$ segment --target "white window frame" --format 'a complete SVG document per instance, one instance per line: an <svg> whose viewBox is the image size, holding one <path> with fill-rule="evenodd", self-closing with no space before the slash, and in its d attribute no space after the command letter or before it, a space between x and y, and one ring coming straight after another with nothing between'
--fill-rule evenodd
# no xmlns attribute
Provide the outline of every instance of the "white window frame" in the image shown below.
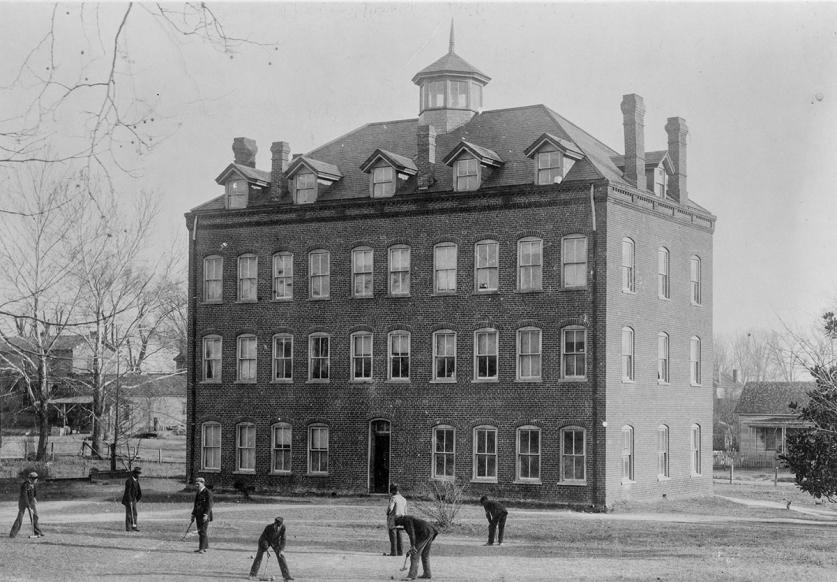
<svg viewBox="0 0 837 582"><path fill-rule="evenodd" d="M692 424L690 428L690 470L692 476L698 476L702 475L701 434L701 427L697 424Z"/></svg>
<svg viewBox="0 0 837 582"><path fill-rule="evenodd" d="M556 148L550 150L543 148L537 152L535 157L536 185L545 185L554 184L556 177L563 178L563 153Z"/></svg>
<svg viewBox="0 0 837 582"><path fill-rule="evenodd" d="M528 292L541 291L543 288L542 282L543 274L543 239L535 237L526 237L518 241L517 274L517 290L521 292ZM531 249L529 253L524 253L524 247ZM525 260L528 255L528 262L524 262Z"/></svg>
<svg viewBox="0 0 837 582"><path fill-rule="evenodd" d="M292 471L292 442L293 430L291 424L282 422L271 425L271 474L290 474ZM277 439L277 431L282 435L280 439ZM287 454L287 466L284 461ZM281 463L276 462L281 458ZM276 467L281 464L280 468Z"/></svg>
<svg viewBox="0 0 837 582"><path fill-rule="evenodd" d="M204 277L203 286L203 300L207 303L219 303L223 301L223 257L215 255L204 258L203 266L204 268L203 273Z"/></svg>
<svg viewBox="0 0 837 582"><path fill-rule="evenodd" d="M498 443L497 439L498 431L496 427L487 425L475 427L473 431L473 469L472 480L478 482L497 483L498 459ZM480 475L481 459L484 467L484 474ZM493 452L491 449L492 442L488 435L493 435ZM490 471L493 461L493 475Z"/></svg>
<svg viewBox="0 0 837 582"><path fill-rule="evenodd" d="M329 382L331 368L330 364L331 348L331 336L324 333L315 333L308 336L308 382ZM325 340L325 345L328 353L324 356L320 355L314 356L314 344L320 340ZM322 375L322 368L318 377L314 377L315 359L319 362L324 362L325 366L325 376Z"/></svg>
<svg viewBox="0 0 837 582"><path fill-rule="evenodd" d="M257 380L257 366L258 346L257 337L253 334L243 334L237 337L236 346L236 381L239 383L255 383ZM253 349L251 351L247 349L248 345Z"/></svg>
<svg viewBox="0 0 837 582"><path fill-rule="evenodd" d="M231 209L246 208L248 203L249 187L247 180L243 179L231 179L225 185L226 208Z"/></svg>
<svg viewBox="0 0 837 582"><path fill-rule="evenodd" d="M499 284L499 242L492 240L482 240L474 244L474 284L475 292L481 293L497 292Z"/></svg>
<svg viewBox="0 0 837 582"><path fill-rule="evenodd" d="M370 184L371 190L370 194L372 198L379 198L390 197L394 195L396 188L396 173L394 168L386 163L372 168L370 175Z"/></svg>
<svg viewBox="0 0 837 582"><path fill-rule="evenodd" d="M431 475L433 479L454 481L456 474L455 466L456 464L456 430L453 426L445 425L438 425L433 427L432 432L432 460ZM443 471L441 475L437 470L440 458L442 461ZM445 435L440 444L439 437L439 431L444 431Z"/></svg>
<svg viewBox="0 0 837 582"><path fill-rule="evenodd" d="M272 380L275 382L293 382L293 360L294 342L293 335L285 333L273 335L272 342L273 353L272 358L273 363L272 370ZM279 353L280 346L283 348L289 345L290 354L286 355L284 349ZM284 372L280 378L278 375L280 367Z"/></svg>
<svg viewBox="0 0 837 582"><path fill-rule="evenodd" d="M479 189L481 181L480 170L480 162L475 158L462 156L454 162L453 166L454 172L454 183L455 191L459 192L470 191L475 191Z"/></svg>
<svg viewBox="0 0 837 582"><path fill-rule="evenodd" d="M516 334L517 338L516 344L517 362L516 379L520 381L540 381L542 378L542 329L535 327L525 327L517 330ZM537 345L533 346L531 340L528 352L523 353L523 343L522 338L523 334L536 334L537 338ZM537 362L537 374L524 375L524 371L526 367L524 358L530 358L532 363L528 366L531 371L535 369L534 362Z"/></svg>
<svg viewBox="0 0 837 582"><path fill-rule="evenodd" d="M316 249L308 253L309 263L309 298L317 300L330 298L330 252L323 249Z"/></svg>
<svg viewBox="0 0 837 582"><path fill-rule="evenodd" d="M634 437L634 428L629 425L624 425L621 430L623 440L621 457L622 463L622 482L634 482L634 446L635 442Z"/></svg>
<svg viewBox="0 0 837 582"><path fill-rule="evenodd" d="M516 448L515 476L517 482L526 483L541 483L541 477L542 465L541 461L542 445L542 436L540 427L529 425L517 427L515 436ZM537 476L523 476L523 460L537 459ZM522 451L522 443L521 438L523 433L531 434L535 432L538 436L537 443L537 453L532 453L532 447L531 436L527 441L527 452ZM529 467L528 471L531 471L531 464L527 463Z"/></svg>
<svg viewBox="0 0 837 582"><path fill-rule="evenodd" d="M670 428L666 425L659 425L656 432L657 440L657 467L658 479L666 479L670 477Z"/></svg>
<svg viewBox="0 0 837 582"><path fill-rule="evenodd" d="M587 329L582 326L568 326L561 329L561 345L560 349L561 357L561 378L568 380L585 380L587 377L587 356L588 352ZM583 348L581 351L567 351L567 336L569 332L574 335L580 332L582 334ZM578 374L577 367L574 366L573 373L568 373L567 368L567 361L571 356L575 362L578 358L582 358L583 366L582 374ZM572 345L576 346L577 341L574 340Z"/></svg>
<svg viewBox="0 0 837 582"><path fill-rule="evenodd" d="M371 382L373 378L373 336L372 332L362 331L350 334L350 379L355 382ZM358 342L360 342L361 353L358 353ZM366 351L368 346L368 354Z"/></svg>
<svg viewBox="0 0 837 582"><path fill-rule="evenodd" d="M221 471L221 441L222 431L221 424L217 422L212 421L202 423L201 428L201 471ZM216 436L212 434L208 435L208 429L212 429L213 433L217 428L217 445L214 438L212 443L208 443L209 438ZM210 450L213 452L212 457L217 457L217 466L213 461L208 459Z"/></svg>
<svg viewBox="0 0 837 582"><path fill-rule="evenodd" d="M563 237L561 241L561 256L562 260L561 279L562 288L569 289L577 288L579 289L587 287L587 273L588 245L587 236L579 234L572 234ZM583 282L576 281L578 269L584 273ZM583 242L582 249L577 245Z"/></svg>
<svg viewBox="0 0 837 582"><path fill-rule="evenodd" d="M293 254L289 252L280 252L273 255L273 300L287 301L293 299L293 279L294 275L293 260Z"/></svg>
<svg viewBox="0 0 837 582"><path fill-rule="evenodd" d="M658 197L662 198L666 198L667 182L667 173L662 165L654 171L654 192Z"/></svg>
<svg viewBox="0 0 837 582"><path fill-rule="evenodd" d="M658 275L657 279L658 283L658 298L667 300L670 299L670 251L665 247L659 247L657 255L658 261Z"/></svg>
<svg viewBox="0 0 837 582"><path fill-rule="evenodd" d="M315 202L317 198L317 181L316 176L313 172L305 171L301 171L293 178L294 184L294 204L309 204Z"/></svg>
<svg viewBox="0 0 837 582"><path fill-rule="evenodd" d="M582 485L586 484L586 429L576 426L568 426L562 428L559 435L560 439L560 481L564 484L569 484ZM567 435L572 435L572 441L573 449L567 452ZM581 477L578 477L575 471L579 458L581 461ZM571 464L573 466L572 476L567 476L568 469ZM580 432L580 453L578 450L578 435Z"/></svg>
<svg viewBox="0 0 837 582"><path fill-rule="evenodd" d="M499 376L499 333L497 329L491 328L485 328L474 331L473 358L474 356L473 366L474 372L473 377L474 381L497 381ZM480 342L481 337L485 337L487 342L491 339L493 335L494 347L492 354L487 344L485 353L481 353ZM481 375L480 368L480 363L481 359L485 361L486 365L486 371L490 371L492 358L494 365L494 375Z"/></svg>
<svg viewBox="0 0 837 582"><path fill-rule="evenodd" d="M223 345L223 338L219 335L210 335L202 337L202 382L207 383L219 383L222 381ZM217 362L217 372L215 376L209 377L208 372L208 362ZM217 354L213 350L213 353L208 353L209 344L215 344L217 341ZM207 356L218 356L216 357L209 357Z"/></svg>
<svg viewBox="0 0 837 582"><path fill-rule="evenodd" d="M446 329L435 331L432 336L433 345L432 349L433 361L433 365L432 382L456 382L457 354L457 334L452 330ZM438 376L438 361L441 357L447 360L452 358L452 374L449 376ZM440 356L438 352L438 340L441 336L445 336L445 353ZM447 353L451 343L453 354L451 355ZM445 371L449 367L445 365ZM452 339L452 342L448 341Z"/></svg>
<svg viewBox="0 0 837 582"><path fill-rule="evenodd" d="M448 109L468 109L469 89L469 82L465 80L452 79L448 81L448 89L450 99ZM457 96L464 97L464 102L459 103L455 100ZM455 91L453 87L458 87L460 90Z"/></svg>
<svg viewBox="0 0 837 582"><path fill-rule="evenodd" d="M621 366L622 383L631 383L635 382L635 333L632 328L627 326L622 328Z"/></svg>
<svg viewBox="0 0 837 582"><path fill-rule="evenodd" d="M403 330L394 330L388 334L387 344L388 348L388 379L392 381L401 381L405 382L410 380L411 354L411 336L410 332ZM406 357L399 352L399 355L395 355L393 351L393 340L397 337L402 338L406 337ZM393 376L393 369L396 357L400 360L406 360L406 375Z"/></svg>
<svg viewBox="0 0 837 582"><path fill-rule="evenodd" d="M374 252L372 248L368 247L359 247L352 249L351 256L352 290L352 296L356 298L370 298L374 296Z"/></svg>
<svg viewBox="0 0 837 582"><path fill-rule="evenodd" d="M434 294L454 294L457 292L458 262L458 244L450 242L445 242L434 245L433 254L434 273L433 277L434 281ZM443 258L448 259L448 252L452 252L453 266L452 268L446 265L443 269L440 264ZM441 275L445 275L444 280L445 286L441 286ZM440 252L444 253L444 257L440 257Z"/></svg>
<svg viewBox="0 0 837 582"><path fill-rule="evenodd" d="M329 475L329 443L330 433L328 425L316 424L308 426L307 461L307 473L310 475ZM314 454L317 453L320 461L317 465L316 471L313 466ZM314 447L315 433L320 435L319 447ZM325 434L325 447L322 446L322 435ZM322 458L325 457L325 470L322 469Z"/></svg>
<svg viewBox="0 0 837 582"><path fill-rule="evenodd" d="M697 256L692 256L690 259L690 300L692 305L702 305L702 260Z"/></svg>
<svg viewBox="0 0 837 582"><path fill-rule="evenodd" d="M258 258L255 254L249 253L238 257L237 265L238 269L238 302L254 302L258 300Z"/></svg>
<svg viewBox="0 0 837 582"><path fill-rule="evenodd" d="M664 332L659 332L657 337L658 339L657 353L658 369L658 384L670 384L670 376L671 372L670 365L670 336Z"/></svg>
<svg viewBox="0 0 837 582"><path fill-rule="evenodd" d="M411 272L411 247L406 245L395 245L388 248L389 268L389 294L395 296L410 296Z"/></svg>
<svg viewBox="0 0 837 582"><path fill-rule="evenodd" d="M635 242L630 238L626 237L622 239L622 261L621 265L622 281L622 292L627 293L636 294L636 261Z"/></svg>
<svg viewBox="0 0 837 582"><path fill-rule="evenodd" d="M690 383L694 386L700 386L702 383L702 347L700 338L696 336L690 337Z"/></svg>
<svg viewBox="0 0 837 582"><path fill-rule="evenodd" d="M249 422L244 422L236 424L236 473L256 473L256 424ZM245 454L253 459L247 459L248 463L252 463L252 466L245 466Z"/></svg>

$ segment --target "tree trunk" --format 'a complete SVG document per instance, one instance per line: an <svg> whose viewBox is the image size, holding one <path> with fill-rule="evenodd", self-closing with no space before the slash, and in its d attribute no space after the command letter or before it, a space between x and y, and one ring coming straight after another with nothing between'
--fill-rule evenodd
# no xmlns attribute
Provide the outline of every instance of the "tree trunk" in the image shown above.
<svg viewBox="0 0 837 582"><path fill-rule="evenodd" d="M35 408L36 417L39 431L39 435L36 458L37 461L46 461L46 456L49 433L49 427L48 408L45 402L41 402Z"/></svg>
<svg viewBox="0 0 837 582"><path fill-rule="evenodd" d="M94 386L92 407L93 415L92 442L91 441L92 456L101 460L102 456L103 431L102 427L104 408L104 404L101 392L98 388Z"/></svg>

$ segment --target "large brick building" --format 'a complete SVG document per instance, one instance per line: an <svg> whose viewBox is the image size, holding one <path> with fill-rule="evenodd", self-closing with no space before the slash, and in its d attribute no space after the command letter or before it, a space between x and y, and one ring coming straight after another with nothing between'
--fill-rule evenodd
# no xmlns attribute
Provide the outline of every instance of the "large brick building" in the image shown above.
<svg viewBox="0 0 837 582"><path fill-rule="evenodd" d="M432 479L463 479L473 495L532 498L578 506L604 507L622 499L711 492L712 386L712 235L715 217L687 196L686 121L674 116L667 122L668 151L644 151L644 101L634 94L623 96L625 154L621 155L544 105L483 111L481 95L490 78L456 55L451 37L450 52L414 76L420 95L419 118L371 123L304 154L291 156L287 142L273 142L271 170L255 169L256 143L243 137L233 140L234 161L215 179L225 192L185 215L190 235L188 386L189 473L223 485L239 481L287 491L385 492L392 481L409 493Z"/></svg>

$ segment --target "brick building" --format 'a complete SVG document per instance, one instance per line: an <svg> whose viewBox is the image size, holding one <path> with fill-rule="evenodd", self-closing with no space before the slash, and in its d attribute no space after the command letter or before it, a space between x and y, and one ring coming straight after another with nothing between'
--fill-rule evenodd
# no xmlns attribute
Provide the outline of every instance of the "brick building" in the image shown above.
<svg viewBox="0 0 837 582"><path fill-rule="evenodd" d="M398 482L408 494L432 479L463 479L473 495L538 499L578 506L604 507L622 499L711 492L712 392L712 239L715 217L688 197L686 123L677 116L667 120L668 151L645 152L643 98L632 94L622 98L626 153L618 153L544 105L483 111L483 90L491 79L455 54L452 34L450 52L414 76L420 97L419 118L370 123L309 152L292 156L288 142L273 142L270 171L255 169L256 143L243 137L233 140L234 161L215 179L225 192L185 215L189 232L188 471L214 484L241 481L285 491L385 492L389 482Z"/></svg>

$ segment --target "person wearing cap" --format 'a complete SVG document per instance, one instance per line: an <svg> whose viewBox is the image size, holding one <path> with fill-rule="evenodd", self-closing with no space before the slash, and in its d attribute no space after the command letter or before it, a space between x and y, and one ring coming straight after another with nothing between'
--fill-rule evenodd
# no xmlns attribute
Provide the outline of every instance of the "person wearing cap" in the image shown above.
<svg viewBox="0 0 837 582"><path fill-rule="evenodd" d="M407 501L399 492L397 484L392 483L390 487L390 497L387 512L387 526L389 535L390 547L390 551L389 556L400 556L403 554L401 528L395 525L395 518L406 514Z"/></svg>
<svg viewBox="0 0 837 582"><path fill-rule="evenodd" d="M33 535L29 536L31 538L37 538L44 537L44 535L39 527L36 494L36 483L39 475L33 471L28 474L27 479L21 484L18 503L19 507L19 511L16 519L9 534L10 538L16 537L21 527L24 515L28 509L33 528Z"/></svg>
<svg viewBox="0 0 837 582"><path fill-rule="evenodd" d="M483 506L485 511L485 515L489 523L488 534L488 541L485 545L490 546L494 545L495 531L497 532L498 545L503 545L504 529L508 513L504 506L495 501L489 500L487 496L482 496L479 501Z"/></svg>
<svg viewBox="0 0 837 582"><path fill-rule="evenodd" d="M196 553L205 553L208 548L208 527L213 518L212 510L213 504L212 492L207 488L203 477L199 477L194 481L198 489L196 494L193 507L192 516L195 519L199 536L199 547Z"/></svg>
<svg viewBox="0 0 837 582"><path fill-rule="evenodd" d="M418 578L431 579L431 571L430 556L432 543L439 533L435 526L424 520L410 515L395 517L394 525L403 527L409 538L411 547L408 552L410 559L410 566L408 574L404 580L415 580L417 576L418 565L420 560L423 568L423 574Z"/></svg>
<svg viewBox="0 0 837 582"><path fill-rule="evenodd" d="M283 522L283 517L277 516L272 524L265 527L258 541L258 549L251 567L249 576L250 580L256 580L258 575L264 553L272 548L278 560L282 575L285 581L294 580L290 574L285 557L283 552L286 544L286 528Z"/></svg>
<svg viewBox="0 0 837 582"><path fill-rule="evenodd" d="M138 480L141 473L141 467L134 467L126 480L123 495L121 502L125 507L125 527L126 531L139 531L137 523L137 504L142 498L142 491Z"/></svg>

